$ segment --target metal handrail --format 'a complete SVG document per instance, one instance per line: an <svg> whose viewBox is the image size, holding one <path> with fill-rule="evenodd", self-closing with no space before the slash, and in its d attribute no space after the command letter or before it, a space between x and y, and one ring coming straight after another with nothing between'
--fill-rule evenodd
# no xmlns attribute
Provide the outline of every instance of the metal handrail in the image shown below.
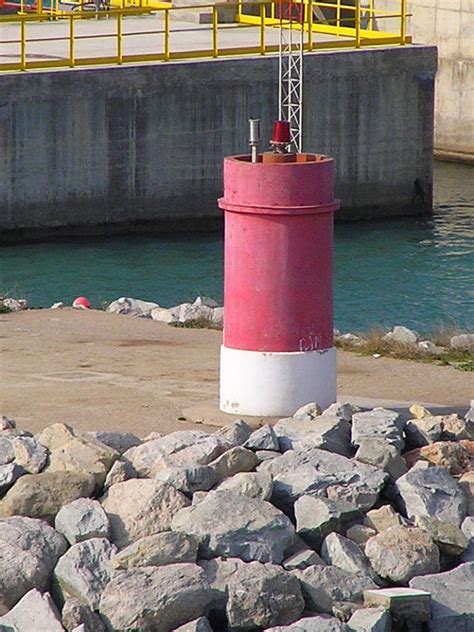
<svg viewBox="0 0 474 632"><path fill-rule="evenodd" d="M237 55L264 55L278 51L278 45L267 44L266 37L267 28L274 28L280 21L276 5L280 0L251 0L244 2L238 0L234 2L196 5L188 7L151 9L147 7L112 7L107 11L75 11L53 18L62 21L67 20L69 25L67 34L55 36L42 36L28 37L27 22L37 22L52 18L43 14L26 14L11 16L9 20L20 25L18 39L2 40L0 44L19 45L18 62L0 62L0 71L83 66L191 59L227 57ZM307 34L306 50L311 51L327 48L356 47L393 44L404 45L412 40L406 33L406 0L400 0L401 13L371 11L372 18L400 19L399 33L389 33L362 27L360 0L355 0L354 6L344 4L337 0L337 5L315 0L298 0L306 5L303 25L286 23L286 28L303 28ZM206 9L212 12L210 47L203 50L172 51L170 34L184 29L171 29L170 13L175 10L183 11L187 9ZM258 46L222 47L219 31L252 26L259 26ZM135 35L163 35L163 52L153 53L127 54L124 45L124 39ZM115 54L106 56L81 57L77 55L78 44L83 40L98 39L116 38ZM123 32L123 17L151 14L163 16L163 28L143 31ZM60 58L27 59L35 55L31 50L31 43L68 41L68 55ZM77 34L75 28L76 20L106 17L117 20L114 32ZM316 21L312 11L317 7L336 9L335 19L325 19L324 25ZM219 25L219 10L236 9L237 23ZM315 42L312 34L317 33L343 35L344 39ZM350 18L341 18L341 10L352 9L354 15ZM247 15L244 10L258 5L258 15ZM352 27L344 23L353 23Z"/></svg>

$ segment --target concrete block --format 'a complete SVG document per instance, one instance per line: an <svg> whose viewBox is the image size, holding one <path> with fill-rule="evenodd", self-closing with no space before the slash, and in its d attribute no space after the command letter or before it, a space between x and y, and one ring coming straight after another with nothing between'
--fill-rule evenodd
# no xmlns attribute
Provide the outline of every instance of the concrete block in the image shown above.
<svg viewBox="0 0 474 632"><path fill-rule="evenodd" d="M364 605L368 607L382 607L390 611L392 616L395 621L402 621L408 619L419 622L428 621L431 617L431 596L429 592L407 588L400 588L388 588L376 590L368 590L364 591Z"/></svg>

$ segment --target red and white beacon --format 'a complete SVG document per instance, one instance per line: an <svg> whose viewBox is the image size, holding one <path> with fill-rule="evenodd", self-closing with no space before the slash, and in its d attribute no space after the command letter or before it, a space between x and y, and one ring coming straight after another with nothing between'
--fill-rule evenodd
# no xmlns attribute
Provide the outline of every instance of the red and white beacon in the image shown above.
<svg viewBox="0 0 474 632"><path fill-rule="evenodd" d="M271 151L259 154L259 120L252 120L250 137L251 155L228 156L224 161L224 194L218 203L225 213L224 326L220 373L220 410L229 413L256 416L290 416L305 403L316 402L323 408L336 401L336 354L333 344L333 214L340 202L334 199L332 158L312 153L290 153L290 125L285 121L275 122Z"/></svg>

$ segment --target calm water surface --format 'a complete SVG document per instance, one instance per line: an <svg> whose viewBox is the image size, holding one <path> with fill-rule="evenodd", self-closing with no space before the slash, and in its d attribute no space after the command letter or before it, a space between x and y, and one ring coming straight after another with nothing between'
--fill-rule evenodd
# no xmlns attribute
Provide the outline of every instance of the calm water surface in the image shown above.
<svg viewBox="0 0 474 632"><path fill-rule="evenodd" d="M435 211L432 217L424 219L403 219L337 225L335 255L335 325L343 331L364 330L374 325L404 324L425 332L439 325L454 324L474 330L474 167L439 163L435 167ZM85 294L96 304L125 295L155 301L167 307L193 298L199 294L222 300L223 265L221 234L195 235L104 237L7 246L0 249L0 288L13 296L28 298L30 305L47 307L59 300L70 303L75 296Z"/></svg>

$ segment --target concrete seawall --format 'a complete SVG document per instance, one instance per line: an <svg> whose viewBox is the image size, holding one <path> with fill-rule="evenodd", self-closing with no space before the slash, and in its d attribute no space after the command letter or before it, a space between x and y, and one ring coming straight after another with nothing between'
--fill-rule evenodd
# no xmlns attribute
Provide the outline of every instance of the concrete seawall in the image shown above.
<svg viewBox="0 0 474 632"><path fill-rule="evenodd" d="M221 217L215 200L222 193L222 158L227 155L247 150L247 118L261 117L265 139L277 114L277 58L257 58L0 75L0 227L3 240L48 234L116 228L200 228ZM431 210L434 78L437 64L435 47L410 46L345 52L327 52L308 55L305 60L305 149L331 154L336 158L336 192L343 202L339 218L350 219L421 213Z"/></svg>

